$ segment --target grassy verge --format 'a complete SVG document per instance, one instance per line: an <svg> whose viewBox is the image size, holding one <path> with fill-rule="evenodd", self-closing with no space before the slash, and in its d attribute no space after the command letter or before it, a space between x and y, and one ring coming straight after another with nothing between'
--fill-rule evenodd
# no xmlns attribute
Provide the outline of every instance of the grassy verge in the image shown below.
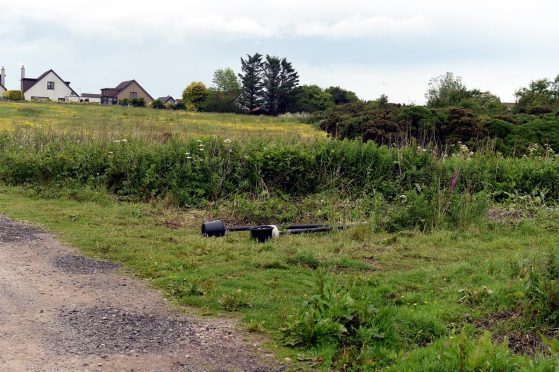
<svg viewBox="0 0 559 372"><path fill-rule="evenodd" d="M266 244L251 242L245 233L229 234L224 239L204 239L199 234L199 223L215 211L183 211L166 207L162 204L122 203L102 192L83 189L54 199L36 197L33 190L19 187L2 187L0 191L0 212L17 219L29 220L59 235L62 240L83 250L86 254L120 262L138 276L151 282L179 304L194 306L209 314L234 313L241 317L249 329L269 334L277 345L290 344L289 355L317 367L354 368L392 367L407 370L440 370L464 363L494 363L486 366L525 366L529 358L516 356L496 341L510 335L512 329L534 335L546 330L545 322L538 325L513 317L492 323L482 321L507 311L515 311L529 294L526 290L526 263L544 260L558 245L559 218L553 210L528 219L504 219L458 230L436 230L426 235L414 230L390 234L362 226L335 234L284 237ZM368 336L356 332L355 340L320 328L328 318L339 323L338 310L357 320L361 305L365 305L370 318L360 321ZM320 321L312 322L312 330L303 327L298 320L319 301L324 301ZM463 355L481 349L486 357L468 362ZM494 333L494 338L476 340L486 328ZM350 325L346 324L346 335L351 334ZM326 316L324 310L333 312Z"/></svg>

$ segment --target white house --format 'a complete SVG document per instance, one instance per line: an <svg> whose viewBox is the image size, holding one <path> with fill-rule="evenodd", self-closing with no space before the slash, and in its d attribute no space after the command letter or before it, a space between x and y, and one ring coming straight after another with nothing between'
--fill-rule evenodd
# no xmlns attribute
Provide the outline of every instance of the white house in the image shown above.
<svg viewBox="0 0 559 372"><path fill-rule="evenodd" d="M5 87L5 77L6 79L5 70L3 66L2 67L0 71L0 98L2 97L3 93L7 90Z"/></svg>
<svg viewBox="0 0 559 372"><path fill-rule="evenodd" d="M67 101L75 101L79 102L80 97L70 86L70 82L65 81L51 69L42 74L37 78L25 78L25 67L22 65L21 72L21 90L24 95L24 99L28 101L35 100Z"/></svg>

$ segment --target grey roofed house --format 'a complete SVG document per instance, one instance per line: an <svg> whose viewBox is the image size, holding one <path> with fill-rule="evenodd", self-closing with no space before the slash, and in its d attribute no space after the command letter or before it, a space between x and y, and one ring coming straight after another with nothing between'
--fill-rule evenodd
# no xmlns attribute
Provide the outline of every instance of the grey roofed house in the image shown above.
<svg viewBox="0 0 559 372"><path fill-rule="evenodd" d="M95 98L99 99L101 98L101 94L84 93L82 93L81 97L84 98Z"/></svg>
<svg viewBox="0 0 559 372"><path fill-rule="evenodd" d="M162 102L164 104L169 104L174 105L178 102L171 96L167 96L165 97L159 97L158 100Z"/></svg>

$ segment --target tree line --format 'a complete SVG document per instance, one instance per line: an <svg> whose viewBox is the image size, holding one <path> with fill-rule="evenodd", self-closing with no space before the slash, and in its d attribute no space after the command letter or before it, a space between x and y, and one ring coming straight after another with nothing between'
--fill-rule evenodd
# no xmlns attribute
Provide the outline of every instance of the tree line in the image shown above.
<svg viewBox="0 0 559 372"><path fill-rule="evenodd" d="M292 63L284 58L256 53L241 58L241 71L237 75L231 67L215 71L211 86L207 87L203 82L193 82L183 91L181 107L191 111L225 112L254 114L277 115L288 113L311 113L325 110L337 104L354 103L360 100L354 92L335 86L324 89L316 85L300 85L299 75ZM154 107L163 108L159 103L154 103Z"/></svg>

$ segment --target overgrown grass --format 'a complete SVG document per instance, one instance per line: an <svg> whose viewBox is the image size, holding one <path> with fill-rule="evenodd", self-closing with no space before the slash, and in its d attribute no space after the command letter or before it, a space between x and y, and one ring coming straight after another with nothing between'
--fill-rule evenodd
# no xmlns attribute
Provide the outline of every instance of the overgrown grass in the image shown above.
<svg viewBox="0 0 559 372"><path fill-rule="evenodd" d="M269 334L272 348L307 367L365 370L389 367L398 370L553 370L557 365L555 341L543 342L541 335L554 338L559 317L557 253L559 222L559 159L538 154L520 159L480 153L441 157L424 149L379 147L374 144L323 139L312 127L288 119L166 112L152 110L48 105L2 104L0 147L0 213L37 223L90 255L122 263L128 270L163 290L176 303L197 308L204 314L237 314L249 330ZM346 230L328 234L288 236L262 244L251 241L246 233L229 233L224 239L204 239L198 231L203 220L220 217L231 223L361 222ZM528 338L538 345L527 348L520 341Z"/></svg>
<svg viewBox="0 0 559 372"><path fill-rule="evenodd" d="M551 210L535 218L473 226L456 230L435 230L427 235L415 230L389 233L362 226L342 232L322 235L288 236L263 244L252 242L246 233L231 233L222 239L207 239L199 236L199 223L214 213L210 211L183 211L160 204L122 203L102 191L88 190L60 192L56 199L39 197L33 189L3 187L0 196L0 210L12 217L33 221L60 235L64 241L80 248L90 255L120 262L134 273L161 288L177 303L196 307L209 314L236 312L250 329L267 332L275 341L272 345L293 345L281 353L316 366L342 368L402 366L417 370L425 366L447 366L447 371L459 361L447 351L457 346L451 341L467 326L467 343L472 342L487 328L497 334L507 327L481 326L476 321L509 309L515 309L523 302L526 278L514 263L530 259L545 261L546 254L559 244L557 213ZM516 365L518 360L527 361L527 357L516 357L504 346L486 346L487 359L497 358L508 366ZM318 314L314 331L302 327L308 310L326 305L326 313ZM537 333L545 323L526 322L523 327L526 333ZM443 360L434 361L438 354L449 359L448 363ZM321 318L331 325L321 330ZM329 329L334 323L342 324L344 328Z"/></svg>
<svg viewBox="0 0 559 372"><path fill-rule="evenodd" d="M318 129L295 118L285 117L249 116L245 115L202 113L188 113L184 111L155 110L147 108L103 107L92 105L23 103L0 102L0 130L7 130L11 131L23 128L38 129L50 136L69 136L74 139L79 139L83 142L91 138L109 141L125 139L142 139L165 140L172 136L188 139L216 136L233 139L249 141L256 138L283 138L287 140L299 140L325 137L324 133Z"/></svg>

